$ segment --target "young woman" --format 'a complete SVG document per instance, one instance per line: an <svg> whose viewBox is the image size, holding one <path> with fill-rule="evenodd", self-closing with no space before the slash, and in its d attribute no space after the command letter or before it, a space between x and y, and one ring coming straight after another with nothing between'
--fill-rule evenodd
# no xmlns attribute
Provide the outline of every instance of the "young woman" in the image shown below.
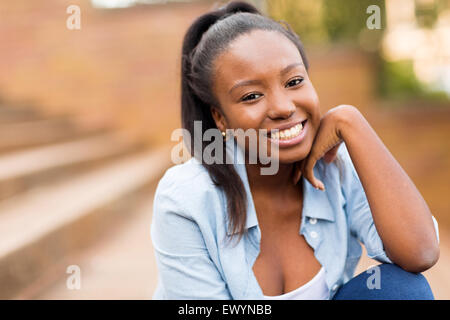
<svg viewBox="0 0 450 320"><path fill-rule="evenodd" d="M422 196L409 178L356 107L344 105L333 108L321 116L318 97L308 75L308 62L299 38L290 28L262 15L251 5L241 2L232 2L223 7L200 16L190 27L185 36L182 51L182 126L191 133L192 159L169 169L159 183L155 196L151 233L159 274L154 299L434 299L427 281L420 273L434 265L439 257L437 224ZM261 175L262 162L250 163L248 159L249 143L237 143L236 137L226 134L228 129L267 130L268 142L278 147L279 170L273 175ZM194 130L195 121L201 121L201 134L210 129L220 130L223 135L224 154L234 159L233 163L206 163L197 158L210 142L201 140ZM353 273L361 255L361 242L365 245L368 255L383 264L355 277Z"/></svg>

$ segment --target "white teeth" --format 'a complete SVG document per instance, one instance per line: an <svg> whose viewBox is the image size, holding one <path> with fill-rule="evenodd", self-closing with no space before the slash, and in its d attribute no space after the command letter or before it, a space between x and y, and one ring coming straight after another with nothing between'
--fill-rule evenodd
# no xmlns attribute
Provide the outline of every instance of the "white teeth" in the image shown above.
<svg viewBox="0 0 450 320"><path fill-rule="evenodd" d="M271 135L271 138L275 140L287 140L295 137L299 135L301 132L303 128L303 125L301 123L297 125L288 129L283 130L275 132L274 131Z"/></svg>
<svg viewBox="0 0 450 320"><path fill-rule="evenodd" d="M296 126L290 129L291 133L291 136L296 136L296 135L298 132L296 128L299 128Z"/></svg>

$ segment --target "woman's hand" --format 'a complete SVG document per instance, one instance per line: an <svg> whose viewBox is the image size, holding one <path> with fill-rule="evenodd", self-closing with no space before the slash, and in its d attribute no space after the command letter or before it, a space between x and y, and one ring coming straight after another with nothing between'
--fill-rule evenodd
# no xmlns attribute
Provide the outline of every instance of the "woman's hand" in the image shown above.
<svg viewBox="0 0 450 320"><path fill-rule="evenodd" d="M324 184L314 176L313 169L317 161L323 157L326 162L330 163L335 160L340 144L344 141L340 132L341 119L346 116L350 112L355 112L355 107L348 105L341 105L327 111L325 115L321 119L318 130L309 154L305 159L296 163L296 169L294 175L294 183L297 183L302 174L316 189L326 190Z"/></svg>

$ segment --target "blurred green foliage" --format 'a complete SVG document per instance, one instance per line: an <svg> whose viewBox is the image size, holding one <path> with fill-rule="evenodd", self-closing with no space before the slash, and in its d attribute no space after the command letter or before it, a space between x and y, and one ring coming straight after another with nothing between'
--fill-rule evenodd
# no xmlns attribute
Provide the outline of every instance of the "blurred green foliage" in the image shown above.
<svg viewBox="0 0 450 320"><path fill-rule="evenodd" d="M448 99L447 93L434 91L419 80L414 72L411 61L390 62L383 60L381 52L381 44L386 26L386 9L385 0L267 0L267 13L276 20L287 22L307 46L312 45L343 44L350 47L372 53L378 59L377 78L377 91L383 98L404 99L412 99L419 98L435 100ZM432 27L435 23L439 14L444 8L448 8L449 0L423 1L415 0L415 16L417 24L422 27ZM367 21L373 12L366 13L370 5L377 5L380 9L381 29L374 29L370 30L367 26Z"/></svg>
<svg viewBox="0 0 450 320"><path fill-rule="evenodd" d="M401 100L416 98L427 100L445 101L449 98L445 92L432 90L418 80L414 72L412 61L407 60L391 62L383 60L380 60L380 65L378 77L378 90L381 96L394 99Z"/></svg>
<svg viewBox="0 0 450 320"><path fill-rule="evenodd" d="M321 44L331 42L345 42L349 44L358 44L361 32L367 30L366 22L371 14L367 13L367 8L371 5L378 5L380 9L381 26L381 30L370 30L372 34L377 34L377 37L371 37L375 41L379 41L385 26L385 5L384 0L313 0L267 0L267 13L276 20L283 20L287 22L300 37L305 44Z"/></svg>

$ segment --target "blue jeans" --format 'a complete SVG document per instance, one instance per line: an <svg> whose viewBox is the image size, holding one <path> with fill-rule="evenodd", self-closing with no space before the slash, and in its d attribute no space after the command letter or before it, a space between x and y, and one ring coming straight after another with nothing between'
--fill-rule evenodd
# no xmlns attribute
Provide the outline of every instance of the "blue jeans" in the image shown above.
<svg viewBox="0 0 450 320"><path fill-rule="evenodd" d="M332 300L434 300L434 296L430 287L425 277L419 273L411 273L406 271L394 264L380 264L378 270L374 270L370 269L370 272L365 271L356 276L343 285L334 296Z"/></svg>

